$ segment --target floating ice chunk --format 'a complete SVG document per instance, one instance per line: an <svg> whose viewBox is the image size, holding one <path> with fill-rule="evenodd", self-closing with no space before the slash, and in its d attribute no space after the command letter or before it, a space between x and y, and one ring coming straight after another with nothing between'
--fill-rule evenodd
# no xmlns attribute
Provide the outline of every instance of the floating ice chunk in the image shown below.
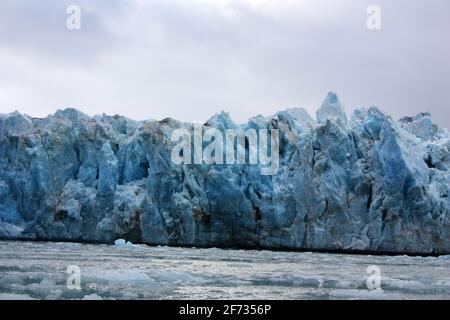
<svg viewBox="0 0 450 320"><path fill-rule="evenodd" d="M206 279L205 279L201 277L190 274L190 273L174 271L157 271L154 275L157 281L163 282L174 283L185 283L198 284L206 282Z"/></svg>
<svg viewBox="0 0 450 320"><path fill-rule="evenodd" d="M370 290L346 289L336 289L330 291L329 294L330 299L337 300L347 299L360 300L398 300L402 299L402 295L395 293L388 293L380 289L370 291Z"/></svg>
<svg viewBox="0 0 450 320"><path fill-rule="evenodd" d="M89 268L84 271L85 276L91 281L105 281L113 283L134 283L147 284L155 282L150 276L143 272L138 270L132 269L115 269L117 270L109 269Z"/></svg>
<svg viewBox="0 0 450 320"><path fill-rule="evenodd" d="M122 239L119 239L114 242L115 246L120 247L124 247L126 244L126 240Z"/></svg>
<svg viewBox="0 0 450 320"><path fill-rule="evenodd" d="M92 295L88 295L84 296L83 300L103 300L102 297L96 294L90 294Z"/></svg>
<svg viewBox="0 0 450 320"><path fill-rule="evenodd" d="M8 301L11 300L37 300L26 294L22 294L4 293L0 293L0 300Z"/></svg>
<svg viewBox="0 0 450 320"><path fill-rule="evenodd" d="M116 247L121 248L129 248L134 247L134 244L132 242L124 240L125 239L119 239L114 242L114 243Z"/></svg>
<svg viewBox="0 0 450 320"><path fill-rule="evenodd" d="M49 293L45 298L45 300L57 300L61 298L62 294L62 290L58 289L51 289L50 288Z"/></svg>
<svg viewBox="0 0 450 320"><path fill-rule="evenodd" d="M383 280L383 285L386 289L400 291L404 292L407 291L419 291L424 289L428 286L424 283L419 281L413 280L396 279L385 277Z"/></svg>

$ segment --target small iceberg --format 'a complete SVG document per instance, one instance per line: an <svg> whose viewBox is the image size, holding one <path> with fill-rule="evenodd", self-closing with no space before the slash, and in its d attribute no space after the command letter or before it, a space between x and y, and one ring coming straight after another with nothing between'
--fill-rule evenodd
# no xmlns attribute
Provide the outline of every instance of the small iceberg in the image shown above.
<svg viewBox="0 0 450 320"><path fill-rule="evenodd" d="M134 247L134 244L132 242L124 240L125 239L119 239L115 241L114 244L117 248L129 248Z"/></svg>

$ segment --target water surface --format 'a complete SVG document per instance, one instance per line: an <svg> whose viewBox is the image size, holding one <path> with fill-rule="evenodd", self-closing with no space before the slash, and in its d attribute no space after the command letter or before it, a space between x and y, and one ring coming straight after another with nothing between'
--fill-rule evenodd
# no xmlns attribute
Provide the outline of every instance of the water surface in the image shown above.
<svg viewBox="0 0 450 320"><path fill-rule="evenodd" d="M122 248L114 246L68 243L19 242L0 242L0 299L432 299L441 298L450 299L450 256L434 257L380 256L317 253L282 252L237 250L155 247L139 245ZM369 266L377 266L381 273L381 288L377 290L368 290L367 283ZM69 265L80 269L81 290L70 289L67 285Z"/></svg>

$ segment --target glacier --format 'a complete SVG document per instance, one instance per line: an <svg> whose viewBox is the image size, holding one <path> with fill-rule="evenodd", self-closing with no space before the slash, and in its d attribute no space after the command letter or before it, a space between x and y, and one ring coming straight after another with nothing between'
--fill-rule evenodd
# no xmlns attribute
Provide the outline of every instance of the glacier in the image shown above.
<svg viewBox="0 0 450 320"><path fill-rule="evenodd" d="M192 130L194 125L170 119L135 121L122 116L99 115L91 117L75 109L60 110L45 118L32 118L18 112L0 115L0 239L62 241L113 243L117 239L155 245L353 252L429 254L450 254L449 188L450 184L450 132L434 124L429 113L395 120L375 107L356 109L348 119L344 107L335 93L329 93L314 119L302 108L287 109L270 117L256 116L244 124L236 124L225 111L205 122L205 126L223 131L230 129L279 129L279 171L273 176L260 175L260 165L178 165L171 162L172 132L180 128Z"/></svg>

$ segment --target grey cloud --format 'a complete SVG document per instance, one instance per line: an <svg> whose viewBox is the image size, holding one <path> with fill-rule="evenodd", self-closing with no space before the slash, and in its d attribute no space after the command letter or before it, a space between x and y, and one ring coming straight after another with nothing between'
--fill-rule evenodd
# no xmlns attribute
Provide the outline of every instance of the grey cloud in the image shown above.
<svg viewBox="0 0 450 320"><path fill-rule="evenodd" d="M5 0L0 5L0 66L9 72L0 72L0 112L16 110L40 116L65 106L77 107L88 113L120 113L137 119L173 117L185 121L205 120L222 109L228 110L236 120L243 121L256 114L270 115L282 108L296 106L305 107L313 114L328 91L333 90L339 93L349 112L358 105L376 105L396 117L430 111L439 124L450 127L448 107L450 103L450 44L443 40L449 37L450 23L446 16L450 9L448 0L381 0L375 1L382 9L382 31L369 31L366 27L366 8L374 2L366 0L266 1L256 7L247 1L166 0L140 1L13 1ZM81 32L70 32L65 29L65 6L70 3L80 4L83 11L83 25Z"/></svg>

